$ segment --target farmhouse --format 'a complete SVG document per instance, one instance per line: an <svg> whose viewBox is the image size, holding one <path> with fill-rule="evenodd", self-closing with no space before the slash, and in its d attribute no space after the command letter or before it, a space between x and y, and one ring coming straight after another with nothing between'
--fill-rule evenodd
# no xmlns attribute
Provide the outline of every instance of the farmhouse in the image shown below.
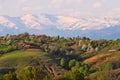
<svg viewBox="0 0 120 80"><path fill-rule="evenodd" d="M25 42L23 42L23 48L28 49L41 49L41 47L37 45L31 43Z"/></svg>

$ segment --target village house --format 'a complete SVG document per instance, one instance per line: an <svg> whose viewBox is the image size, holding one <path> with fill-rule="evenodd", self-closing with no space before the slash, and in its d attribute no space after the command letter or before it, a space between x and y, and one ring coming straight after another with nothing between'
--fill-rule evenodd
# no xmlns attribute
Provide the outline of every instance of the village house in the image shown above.
<svg viewBox="0 0 120 80"><path fill-rule="evenodd" d="M37 45L31 43L25 42L23 42L23 48L28 49L41 49L41 47Z"/></svg>

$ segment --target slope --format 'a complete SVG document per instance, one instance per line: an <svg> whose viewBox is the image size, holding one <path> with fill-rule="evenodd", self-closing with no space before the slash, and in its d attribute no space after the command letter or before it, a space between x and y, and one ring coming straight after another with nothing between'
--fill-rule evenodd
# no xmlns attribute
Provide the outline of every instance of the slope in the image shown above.
<svg viewBox="0 0 120 80"><path fill-rule="evenodd" d="M96 68L101 69L103 68L106 63L111 62L119 61L120 59L120 51L110 51L108 52L100 53L96 55L85 60L84 59L84 63L88 64ZM119 63L118 62L118 64L119 64ZM118 67L119 67L119 66L118 65Z"/></svg>
<svg viewBox="0 0 120 80"><path fill-rule="evenodd" d="M18 51L14 51L1 56L0 57L0 70L6 69L10 70L8 69L17 69L15 70L23 68L26 66L36 66L43 65L42 61L43 62L42 60L44 60L44 63L46 59L49 60L49 58L48 57L43 54L45 53L38 51L40 50L20 50Z"/></svg>

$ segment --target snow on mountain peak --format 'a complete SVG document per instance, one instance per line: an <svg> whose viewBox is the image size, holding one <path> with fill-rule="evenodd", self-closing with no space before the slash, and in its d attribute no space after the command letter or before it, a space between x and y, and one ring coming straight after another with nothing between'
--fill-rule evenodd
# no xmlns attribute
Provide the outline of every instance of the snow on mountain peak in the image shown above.
<svg viewBox="0 0 120 80"><path fill-rule="evenodd" d="M48 25L54 25L54 24L50 18L49 19L46 15L42 15L42 14L38 16L38 21L43 24L50 26ZM46 23L47 23L48 24L46 24Z"/></svg>
<svg viewBox="0 0 120 80"><path fill-rule="evenodd" d="M79 35L83 36L87 35L87 37L100 38L100 37L109 38L117 38L119 37L120 29L120 16L110 17L103 17L95 18L97 17L81 18L77 18L62 16L57 16L46 14L34 15L29 14L19 17L14 17L4 16L0 16L0 35L4 35L8 33L13 34L21 33L26 32L32 33L35 34L41 33L42 34L52 35L69 36L69 37ZM114 33L113 31L114 29ZM114 36L111 36L112 35Z"/></svg>
<svg viewBox="0 0 120 80"><path fill-rule="evenodd" d="M25 25L23 26L29 29L43 30L41 29L46 28L48 27L46 26L49 26L53 28L55 27L56 28L63 30L73 30L71 31L78 30L98 30L110 27L114 27L118 25L120 25L120 19L119 19L120 17L116 18L109 17L97 18L75 18L71 17L59 16L50 15L44 14L36 15L26 14L28 15L24 15L20 17L17 17L23 22L19 22ZM7 18L8 17L0 16L0 24L4 26L7 26L8 27L17 29L18 27L16 26L19 26L20 29L20 24L18 24L14 23L15 19L14 21L14 17L10 17L13 19L12 21Z"/></svg>
<svg viewBox="0 0 120 80"><path fill-rule="evenodd" d="M41 29L42 27L40 23L39 24L38 19L37 19L32 15L29 14L22 16L21 19L26 26L30 29Z"/></svg>
<svg viewBox="0 0 120 80"><path fill-rule="evenodd" d="M81 19L71 18L60 16L57 17L59 18L57 27L61 28L59 29L70 30L97 30L109 27L113 27L119 24L120 24L120 21L118 20L113 19L109 18L95 18Z"/></svg>
<svg viewBox="0 0 120 80"><path fill-rule="evenodd" d="M18 28L15 23L14 23L10 21L6 18L4 16L0 16L0 24L5 26L6 27L17 29L18 29Z"/></svg>
<svg viewBox="0 0 120 80"><path fill-rule="evenodd" d="M57 16L58 20L56 26L57 27L60 29L67 30L65 29L70 30L71 30L75 29L75 25L74 24L79 21L79 19L68 17L61 16Z"/></svg>

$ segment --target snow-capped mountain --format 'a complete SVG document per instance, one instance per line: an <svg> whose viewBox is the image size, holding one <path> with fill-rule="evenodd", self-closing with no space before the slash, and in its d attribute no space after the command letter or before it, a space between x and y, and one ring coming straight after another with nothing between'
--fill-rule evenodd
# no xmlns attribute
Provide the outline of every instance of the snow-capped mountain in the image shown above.
<svg viewBox="0 0 120 80"><path fill-rule="evenodd" d="M27 32L35 34L44 34L56 36L57 35L68 37L78 36L85 36L97 39L103 38L110 39L116 38L120 38L120 34L119 36L120 30L120 17L111 17L93 18L77 18L61 16L55 16L46 14L34 15L29 14L18 17L2 16L0 16L0 35L11 34L15 34Z"/></svg>

